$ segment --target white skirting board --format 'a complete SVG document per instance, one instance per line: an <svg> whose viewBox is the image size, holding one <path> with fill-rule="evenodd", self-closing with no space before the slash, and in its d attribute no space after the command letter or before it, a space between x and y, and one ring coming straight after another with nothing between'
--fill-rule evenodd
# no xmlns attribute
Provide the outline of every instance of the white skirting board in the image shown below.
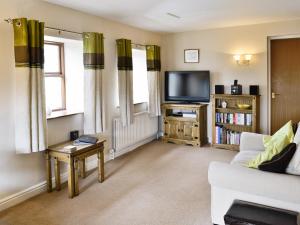
<svg viewBox="0 0 300 225"><path fill-rule="evenodd" d="M40 183L30 187L26 189L9 196L5 198L0 200L0 211L2 211L8 208L16 205L35 196L47 191L47 185L46 181L44 181ZM61 182L63 182L67 181L68 177L67 171L66 173L61 174ZM53 176L52 181L53 187L55 187L55 180Z"/></svg>
<svg viewBox="0 0 300 225"><path fill-rule="evenodd" d="M2 199L0 199L0 211L2 211L8 208L16 205L35 196L45 192L47 191L47 185L46 181L42 181L44 182L39 183L17 193L11 195ZM133 145L123 149L113 155L117 157L135 149L140 146L152 141L153 140L157 139L157 135L154 135ZM97 167L97 159L96 156L93 160L89 161L86 162L86 169L87 171L93 169ZM62 174L61 175L61 181L62 183L67 181L68 177L68 173L66 172ZM105 162L107 162L113 158L108 154L105 155ZM52 185L54 189L55 187L55 179L56 178L52 177ZM109 151L107 152L114 152L113 149ZM68 197L67 195L66 198Z"/></svg>
<svg viewBox="0 0 300 225"><path fill-rule="evenodd" d="M46 181L44 181L40 183L14 194L4 198L5 199L0 199L0 211L2 211L8 208L16 205L35 196L47 191L47 185ZM86 165L86 169L89 170L93 169L97 167L97 158L95 157L96 158L90 161L87 161ZM61 181L62 183L67 181L68 179L68 172L64 172L66 173L61 174ZM56 178L52 177L52 185L54 189L55 187L55 179ZM105 155L105 162L109 161L110 160L108 155ZM68 197L67 195L66 198Z"/></svg>

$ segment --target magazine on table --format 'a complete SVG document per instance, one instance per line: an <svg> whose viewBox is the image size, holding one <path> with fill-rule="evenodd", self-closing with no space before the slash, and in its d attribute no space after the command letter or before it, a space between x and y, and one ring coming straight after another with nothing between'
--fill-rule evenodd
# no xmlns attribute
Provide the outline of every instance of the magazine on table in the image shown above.
<svg viewBox="0 0 300 225"><path fill-rule="evenodd" d="M98 140L99 139L95 137L90 135L83 135L81 136L72 143L75 145L83 145L96 144Z"/></svg>

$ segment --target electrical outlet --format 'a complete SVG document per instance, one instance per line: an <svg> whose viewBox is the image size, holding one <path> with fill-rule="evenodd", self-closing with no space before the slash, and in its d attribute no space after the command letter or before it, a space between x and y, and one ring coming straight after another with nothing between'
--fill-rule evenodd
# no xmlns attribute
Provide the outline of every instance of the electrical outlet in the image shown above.
<svg viewBox="0 0 300 225"><path fill-rule="evenodd" d="M112 161L115 157L115 152L113 148L112 150L111 148L110 152L109 156L110 154L110 158Z"/></svg>

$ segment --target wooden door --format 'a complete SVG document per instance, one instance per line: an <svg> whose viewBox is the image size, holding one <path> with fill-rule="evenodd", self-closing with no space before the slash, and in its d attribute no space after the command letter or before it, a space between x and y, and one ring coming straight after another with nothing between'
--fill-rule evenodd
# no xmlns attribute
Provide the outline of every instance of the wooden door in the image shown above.
<svg viewBox="0 0 300 225"><path fill-rule="evenodd" d="M179 121L169 120L167 122L166 120L165 127L165 133L167 134L166 137L170 138L174 138L176 139L180 137L180 123Z"/></svg>
<svg viewBox="0 0 300 225"><path fill-rule="evenodd" d="M192 140L193 138L192 139L193 127L193 122L186 121L182 121L184 122L181 122L180 131L181 129L181 139L186 140Z"/></svg>
<svg viewBox="0 0 300 225"><path fill-rule="evenodd" d="M192 132L192 136L193 140L197 141L198 139L199 141L199 135L200 137L199 132L199 123L193 123Z"/></svg>
<svg viewBox="0 0 300 225"><path fill-rule="evenodd" d="M288 121L291 120L295 123L300 121L300 106L299 102L300 96L300 38L293 38L289 39L283 39L271 40L271 109L271 132L272 134Z"/></svg>
<svg viewBox="0 0 300 225"><path fill-rule="evenodd" d="M164 123L163 129L164 133L164 137L169 138L170 130L170 126L169 121L165 120Z"/></svg>

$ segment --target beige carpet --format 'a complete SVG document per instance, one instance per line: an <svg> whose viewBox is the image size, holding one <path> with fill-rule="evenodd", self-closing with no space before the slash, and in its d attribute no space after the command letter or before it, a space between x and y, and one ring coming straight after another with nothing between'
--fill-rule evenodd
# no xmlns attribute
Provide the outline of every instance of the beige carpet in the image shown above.
<svg viewBox="0 0 300 225"><path fill-rule="evenodd" d="M84 180L80 180L80 195L73 199L68 199L66 186L59 192L45 193L35 197L21 204L0 213L0 224L11 225L211 225L210 218L210 189L207 179L207 172L209 161L230 161L234 155L234 152L209 148L196 148L154 141L106 164L106 181L101 184L96 181L96 171Z"/></svg>

